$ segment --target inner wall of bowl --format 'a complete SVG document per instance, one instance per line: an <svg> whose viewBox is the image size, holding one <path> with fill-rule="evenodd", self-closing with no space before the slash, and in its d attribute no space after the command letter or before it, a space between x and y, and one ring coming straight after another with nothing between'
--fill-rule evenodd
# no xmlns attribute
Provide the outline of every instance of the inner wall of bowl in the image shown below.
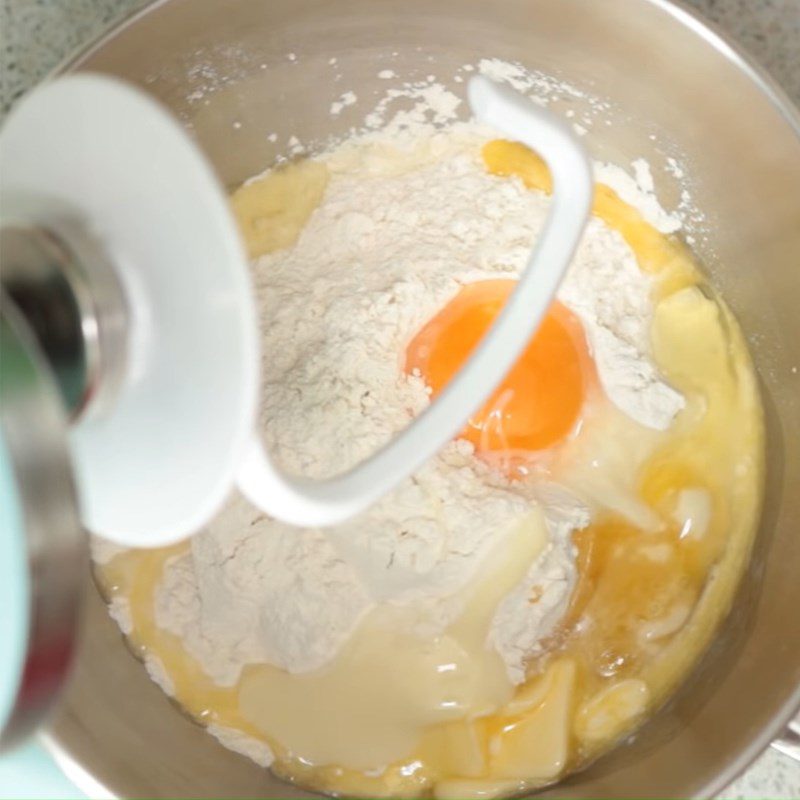
<svg viewBox="0 0 800 800"><path fill-rule="evenodd" d="M269 3L250 0L172 0L158 5L78 59L73 67L111 73L138 84L167 104L196 136L226 185L233 186L270 165L294 136L313 148L358 126L394 82L377 77L390 68L401 81L426 79L429 74L463 98L466 84L453 81L461 66L487 57L515 61L572 84L587 96L566 95L552 101L551 108L593 120L584 139L593 157L626 166L641 156L651 164L659 199L668 210L676 206L685 187L706 217L691 231L695 247L747 332L763 382L770 447L766 510L753 561L727 626L687 685L633 741L547 795L632 797L705 794L716 790L764 746L790 712L791 697L800 681L800 642L787 640L782 609L800 607L800 541L793 530L800 499L786 488L800 485L800 377L791 369L800 364L800 285L796 272L800 257L800 145L790 126L754 83L662 4L645 0L505 0L490 5L476 0L446 0L433 4L415 0L275 0ZM92 598L86 644L68 702L54 729L54 742L116 793L125 796L300 796L248 761L224 751L172 708L126 651L96 598ZM351 90L358 101L332 117L330 106ZM666 168L668 156L677 159L687 175L686 187ZM124 675L126 693L120 695L118 678ZM609 103L603 110L590 96Z"/></svg>

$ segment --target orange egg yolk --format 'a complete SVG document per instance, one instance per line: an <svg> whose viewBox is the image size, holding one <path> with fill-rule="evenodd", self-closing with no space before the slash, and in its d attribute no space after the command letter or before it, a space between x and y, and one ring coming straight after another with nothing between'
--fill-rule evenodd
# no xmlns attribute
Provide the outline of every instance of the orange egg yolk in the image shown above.
<svg viewBox="0 0 800 800"><path fill-rule="evenodd" d="M461 436L474 444L478 452L517 451L537 451L545 449L567 436L576 426L584 401L587 385L587 365L591 364L581 325L575 316L560 303L555 302L547 312L537 332L514 366L486 403L469 421ZM413 373L417 370L435 397L449 382L484 336L516 286L516 280L501 279L481 281L469 284L417 333L407 348L406 373Z"/></svg>

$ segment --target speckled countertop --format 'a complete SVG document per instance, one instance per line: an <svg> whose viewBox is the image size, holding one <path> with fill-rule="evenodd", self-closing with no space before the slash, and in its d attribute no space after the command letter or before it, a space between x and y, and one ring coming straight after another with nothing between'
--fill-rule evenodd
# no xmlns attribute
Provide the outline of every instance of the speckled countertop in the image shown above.
<svg viewBox="0 0 800 800"><path fill-rule="evenodd" d="M73 50L91 40L120 17L146 4L148 0L0 0L0 120L16 100ZM800 104L800 0L688 0L691 4L735 38L768 69L795 102ZM770 798L774 800L795 800L800 797L800 765L775 751L769 749L751 768L720 795L725 800Z"/></svg>

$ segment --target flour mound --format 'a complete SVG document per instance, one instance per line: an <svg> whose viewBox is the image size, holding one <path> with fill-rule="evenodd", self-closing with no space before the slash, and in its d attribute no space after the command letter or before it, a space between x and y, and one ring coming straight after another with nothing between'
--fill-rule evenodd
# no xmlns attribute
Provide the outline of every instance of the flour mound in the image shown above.
<svg viewBox="0 0 800 800"><path fill-rule="evenodd" d="M318 479L339 473L368 456L408 424L430 401L421 379L404 375L402 357L410 337L469 281L520 275L548 211L549 199L515 181L488 175L479 159L480 139L460 136L435 136L401 152L385 142L344 146L326 159L332 176L325 196L292 248L261 257L252 270L262 312L264 392L260 428L267 445L284 470ZM192 538L190 553L169 563L156 600L157 624L176 634L211 677L222 685L234 685L244 664L265 661L292 672L308 672L331 662L370 609L380 604L424 609L428 636L442 632L462 611L455 598L474 578L488 552L540 502L544 509L551 539L518 586L498 605L487 640L503 657L511 681L523 681L525 664L564 612L576 576L571 531L589 524L589 511L565 490L509 482L476 457L469 443L450 443L420 471L359 517L330 530L294 529L267 517L237 496L207 530ZM683 399L660 380L645 350L651 315L651 278L640 273L629 249L619 235L593 220L559 297L582 319L603 384L612 402L646 426L665 427L680 407Z"/></svg>
<svg viewBox="0 0 800 800"><path fill-rule="evenodd" d="M199 661L210 676L220 685L235 685L245 663L266 662L294 671L308 671L323 666L345 641L372 603L352 568L337 553L331 542L320 531L295 529L266 517L237 494L208 529L192 538L190 552L168 564L156 598L156 624L181 637L188 652Z"/></svg>

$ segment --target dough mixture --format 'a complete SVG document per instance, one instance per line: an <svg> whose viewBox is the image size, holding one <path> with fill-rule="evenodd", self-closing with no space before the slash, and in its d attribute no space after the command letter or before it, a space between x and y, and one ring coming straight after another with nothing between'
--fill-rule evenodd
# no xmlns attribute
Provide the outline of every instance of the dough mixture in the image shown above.
<svg viewBox="0 0 800 800"><path fill-rule="evenodd" d="M238 495L208 528L177 548L116 554L99 542L95 554L112 613L140 650L153 678L225 745L301 784L329 792L367 796L489 797L548 784L609 748L655 709L703 649L725 611L746 557L757 511L762 442L760 409L750 362L737 326L678 240L661 232L607 186L598 183L591 221L557 300L522 359L457 439L371 510L333 529L296 529L268 518ZM311 477L331 476L359 462L403 428L435 398L494 319L522 269L548 210L550 179L543 162L529 149L463 125L402 143L373 136L266 173L241 187L231 199L248 246L262 315L264 384L261 431L273 455L286 470Z"/></svg>

